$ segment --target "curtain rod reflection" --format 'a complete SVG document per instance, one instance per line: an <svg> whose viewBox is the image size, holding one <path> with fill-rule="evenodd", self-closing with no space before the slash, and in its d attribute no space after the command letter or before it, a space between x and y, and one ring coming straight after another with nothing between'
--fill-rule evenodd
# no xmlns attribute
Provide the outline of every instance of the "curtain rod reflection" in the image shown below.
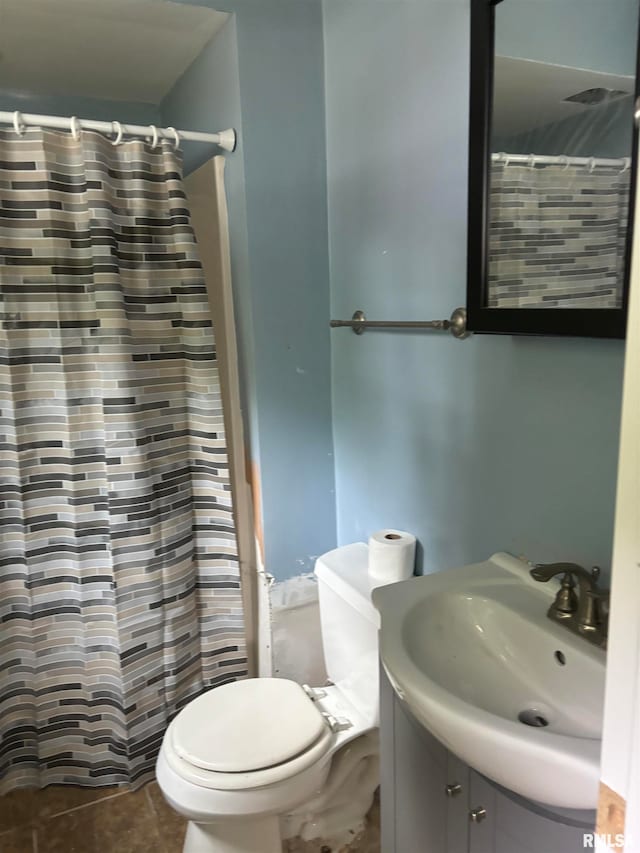
<svg viewBox="0 0 640 853"><path fill-rule="evenodd" d="M492 153L491 158L493 163L502 163L506 166L511 165L527 165L533 168L538 165L561 165L567 168L574 166L584 166L591 171L596 168L601 167L619 168L621 172L625 172L631 168L631 157L617 158L582 157L562 155L514 154L502 152L498 153Z"/></svg>

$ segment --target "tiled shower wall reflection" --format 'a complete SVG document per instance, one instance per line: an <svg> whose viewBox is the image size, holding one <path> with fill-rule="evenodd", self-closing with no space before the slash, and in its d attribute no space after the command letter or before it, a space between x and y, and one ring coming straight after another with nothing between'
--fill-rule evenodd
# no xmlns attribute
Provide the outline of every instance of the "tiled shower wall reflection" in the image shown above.
<svg viewBox="0 0 640 853"><path fill-rule="evenodd" d="M543 308L564 307L587 308L616 308L621 306L624 276L630 173L628 168L597 165L586 166L492 163L491 175L489 254L489 306L500 308Z"/></svg>

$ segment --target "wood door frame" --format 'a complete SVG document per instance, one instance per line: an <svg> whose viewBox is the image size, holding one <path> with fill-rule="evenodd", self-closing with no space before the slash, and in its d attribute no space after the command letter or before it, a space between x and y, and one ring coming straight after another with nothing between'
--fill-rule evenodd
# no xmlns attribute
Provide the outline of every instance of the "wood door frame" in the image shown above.
<svg viewBox="0 0 640 853"><path fill-rule="evenodd" d="M225 158L217 155L186 177L184 182L190 205L192 224L199 247L214 327L229 461L245 620L249 677L257 674L259 657L258 624L258 589L257 564L252 487L248 471L244 424L241 400L236 329L231 271L228 213L224 185Z"/></svg>
<svg viewBox="0 0 640 853"><path fill-rule="evenodd" d="M625 847L613 846L602 842L599 849L635 853L640 850L640 240L635 239L630 280L630 297L625 364L612 572L611 600L601 772L601 789L597 833L614 837L624 827ZM640 226L640 197L636 192L636 237Z"/></svg>

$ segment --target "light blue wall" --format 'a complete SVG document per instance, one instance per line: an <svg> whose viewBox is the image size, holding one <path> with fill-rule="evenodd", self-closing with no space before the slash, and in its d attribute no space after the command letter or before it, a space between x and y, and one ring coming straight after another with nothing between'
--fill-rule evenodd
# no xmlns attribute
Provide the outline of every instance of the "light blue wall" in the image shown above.
<svg viewBox="0 0 640 853"><path fill-rule="evenodd" d="M631 156L632 148L634 101L632 95L608 104L583 110L576 116L550 123L510 137L494 137L492 141L492 150L513 153L555 155L618 158Z"/></svg>
<svg viewBox="0 0 640 853"><path fill-rule="evenodd" d="M638 11L638 0L508 0L496 6L496 52L501 55L523 58L578 68L591 69L614 74L635 75Z"/></svg>
<svg viewBox="0 0 640 853"><path fill-rule="evenodd" d="M243 141L236 17L232 15L227 22L208 44L164 99L160 107L163 120L171 126L213 133L232 126L238 132L239 146L236 151L241 156L227 157L227 176L234 175L239 171L244 175ZM187 142L182 144L185 174L188 174L219 152L218 146ZM243 196L245 191L243 178Z"/></svg>
<svg viewBox="0 0 640 853"><path fill-rule="evenodd" d="M460 343L441 333L366 332L361 338L344 329L332 332L333 411L339 543L364 539L376 529L392 525L416 532L424 548L422 569L427 572L486 558L501 548L537 560L566 559L608 567L611 549L623 355L622 342L478 336ZM465 302L469 0L324 0L329 223L332 315L345 318L360 307L372 318L439 318Z"/></svg>
<svg viewBox="0 0 640 853"><path fill-rule="evenodd" d="M234 13L238 56L234 60L229 30L217 58L215 44L191 70L163 105L163 114L183 126L216 130L231 123L240 127L242 140L238 152L228 158L229 194L232 208L239 207L244 193L244 212L232 210L231 239L241 339L243 371L250 406L251 448L261 476L266 567L279 579L312 569L315 556L336 545L335 504L331 422L329 312L323 69L322 14L320 0L200 0L199 4Z"/></svg>
<svg viewBox="0 0 640 853"><path fill-rule="evenodd" d="M246 205L246 184L244 164L244 143L240 90L236 19L233 15L175 85L160 106L163 125L189 130L197 130L214 133L227 128L234 128L237 133L238 144L235 153L226 156L225 185L228 202L234 296L240 365L243 414L247 424L247 437L251 443L251 459L259 459L259 432L253 337L252 303ZM189 174L220 151L217 146L184 142L183 147L185 174Z"/></svg>
<svg viewBox="0 0 640 853"><path fill-rule="evenodd" d="M145 103L117 101L74 96L50 95L43 95L36 93L19 93L0 89L0 111L13 111L17 109L25 113L33 113L49 115L72 116L100 121L120 120L125 123L158 124L160 120L160 112L157 106Z"/></svg>

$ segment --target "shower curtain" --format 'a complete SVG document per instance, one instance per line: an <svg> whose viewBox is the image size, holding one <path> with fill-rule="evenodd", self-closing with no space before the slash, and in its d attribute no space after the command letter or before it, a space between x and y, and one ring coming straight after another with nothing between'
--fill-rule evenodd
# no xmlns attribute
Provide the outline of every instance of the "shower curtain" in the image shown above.
<svg viewBox="0 0 640 853"><path fill-rule="evenodd" d="M627 235L630 169L598 164L594 167L551 164L522 165L494 162L491 171L489 246L489 306L500 308L550 308L559 307L590 308L619 308L622 303Z"/></svg>
<svg viewBox="0 0 640 853"><path fill-rule="evenodd" d="M83 132L81 137L35 129L24 133L0 132L0 719L0 794L14 787L67 783L94 785L143 782L150 777L165 728L178 709L202 690L246 676L244 624L223 417L206 289L183 187L179 155L166 142L155 148L139 140L116 146L100 135Z"/></svg>

